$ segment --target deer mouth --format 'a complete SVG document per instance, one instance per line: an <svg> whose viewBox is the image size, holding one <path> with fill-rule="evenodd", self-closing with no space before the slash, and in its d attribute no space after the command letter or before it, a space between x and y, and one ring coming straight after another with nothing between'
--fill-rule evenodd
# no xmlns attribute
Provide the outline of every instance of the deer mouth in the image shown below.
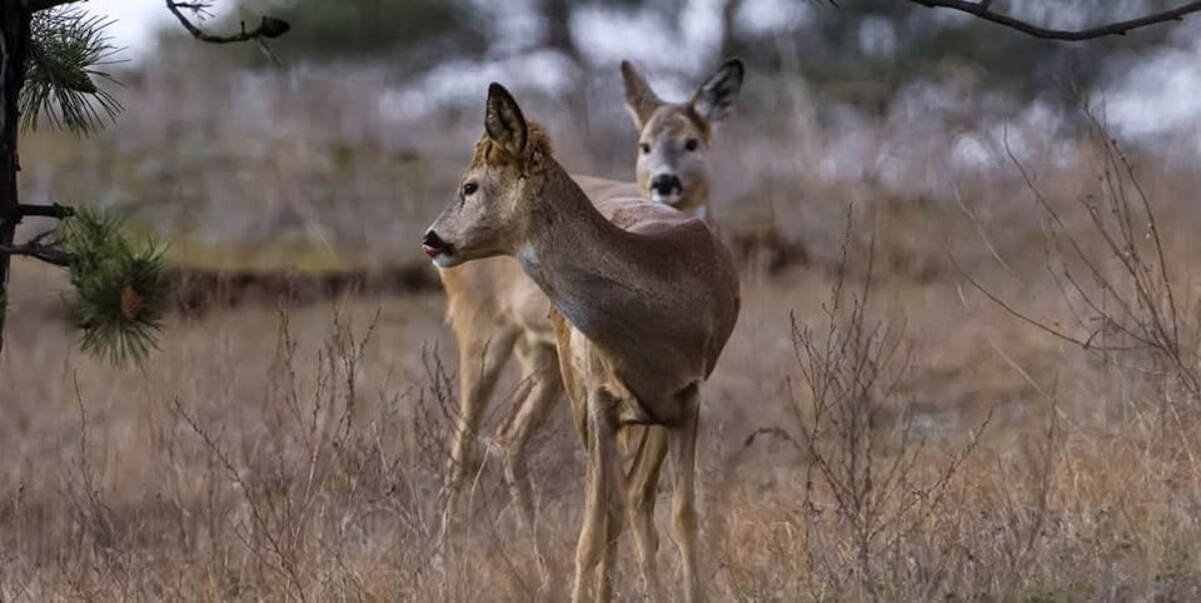
<svg viewBox="0 0 1201 603"><path fill-rule="evenodd" d="M453 254L454 246L440 238L435 232L431 230L426 233L423 239L421 245L423 253L440 265L451 262Z"/></svg>

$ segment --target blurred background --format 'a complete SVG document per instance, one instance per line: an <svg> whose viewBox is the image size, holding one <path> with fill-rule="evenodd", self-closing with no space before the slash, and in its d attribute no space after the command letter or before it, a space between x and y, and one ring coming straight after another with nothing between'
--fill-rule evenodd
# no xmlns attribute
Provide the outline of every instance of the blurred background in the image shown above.
<svg viewBox="0 0 1201 603"><path fill-rule="evenodd" d="M124 208L160 234L187 241L176 252L187 255L192 243L242 245L262 249L291 244L365 261L414 257L414 234L435 214L477 133L486 84L497 79L514 88L533 116L551 126L563 163L575 172L630 180L636 133L622 105L618 62L627 58L645 71L663 98L682 101L724 56L741 56L748 62L749 82L714 147L718 212L736 221L763 214L786 217L777 226L820 247L825 226L807 214L888 195L947 202L971 183L1014 176L1003 148L1005 141L1023 158L1066 165L1076 159L1073 144L1086 105L1127 143L1174 165L1192 165L1201 150L1197 129L1201 112L1201 26L1188 20L1078 45L1038 41L958 13L889 0L831 3L819 0L573 1L364 0L357 2L217 2L204 27L229 32L267 12L292 22L295 30L268 47L198 45L155 0L90 1L85 9L112 19L114 93L126 108L111 127L83 143L42 130L33 134L23 181L28 199L90 200ZM1169 2L1005 1L997 10L1062 28L1129 18Z"/></svg>

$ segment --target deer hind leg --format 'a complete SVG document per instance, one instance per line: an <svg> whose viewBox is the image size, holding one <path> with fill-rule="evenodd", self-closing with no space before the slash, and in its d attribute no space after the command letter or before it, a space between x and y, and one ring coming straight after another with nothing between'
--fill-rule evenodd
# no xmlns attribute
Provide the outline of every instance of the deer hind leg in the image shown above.
<svg viewBox="0 0 1201 603"><path fill-rule="evenodd" d="M670 428L668 440L673 476L673 503L672 518L673 534L681 559L684 582L683 598L686 603L692 603L699 600L700 596L697 568L697 542L698 518L695 506L695 455L699 413L699 400L697 387L692 387L682 393L680 401L683 405L680 423Z"/></svg>
<svg viewBox="0 0 1201 603"><path fill-rule="evenodd" d="M491 338L472 328L456 328L455 333L459 351L459 407L444 487L447 499L443 515L442 528L443 537L447 536L452 527L453 517L457 512L458 499L468 470L472 465L479 424L486 406L491 397L502 370L512 352L517 333L515 329L505 328L485 333Z"/></svg>
<svg viewBox="0 0 1201 603"><path fill-rule="evenodd" d="M588 574L596 571L596 601L607 601L611 597L612 587L609 572L611 563L601 563L605 560L612 561L616 540L621 528L621 516L620 480L616 455L616 399L599 387L588 393L587 407L589 436L586 442L588 449L588 468L586 484L585 506L577 549L576 566L572 600L578 603L584 600Z"/></svg>
<svg viewBox="0 0 1201 603"><path fill-rule="evenodd" d="M528 345L519 345L517 349L518 358L523 367L523 379L532 383L527 393L514 401L514 413L500 431L499 436L504 452L505 477L512 497L521 514L530 536L544 587L548 585L549 579L538 533L537 510L533 500L532 484L529 474L525 447L532 435L542 426L550 410L563 393L563 385L556 351L553 345L545 343L535 343Z"/></svg>
<svg viewBox="0 0 1201 603"><path fill-rule="evenodd" d="M663 594L658 575L656 556L658 549L658 537L654 522L657 487L661 466L667 451L667 429L661 426L631 426L625 428L625 435L636 441L632 451L634 457L627 480L627 493L629 520L633 528L641 569L644 591L652 601L663 600Z"/></svg>

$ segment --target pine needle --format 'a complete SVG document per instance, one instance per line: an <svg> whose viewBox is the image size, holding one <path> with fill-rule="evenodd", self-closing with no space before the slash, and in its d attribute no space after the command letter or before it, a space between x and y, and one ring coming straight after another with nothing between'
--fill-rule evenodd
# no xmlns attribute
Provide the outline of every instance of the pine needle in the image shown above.
<svg viewBox="0 0 1201 603"><path fill-rule="evenodd" d="M42 117L53 126L84 135L92 134L114 120L122 108L115 96L95 83L97 79L115 83L109 74L99 70L102 66L118 63L115 57L120 50L112 44L105 30L114 20L89 14L79 7L65 6L35 13L31 23L31 38L25 84L21 91L20 108L23 116L22 124L25 129L36 129Z"/></svg>
<svg viewBox="0 0 1201 603"><path fill-rule="evenodd" d="M134 242L123 233L121 220L91 208L82 208L61 224L62 247L75 258L70 268L70 278L75 290L68 303L76 325L83 331L81 345L83 350L108 359L117 364L140 364L156 346L156 336L161 327L169 285L164 269L164 246L154 241Z"/></svg>

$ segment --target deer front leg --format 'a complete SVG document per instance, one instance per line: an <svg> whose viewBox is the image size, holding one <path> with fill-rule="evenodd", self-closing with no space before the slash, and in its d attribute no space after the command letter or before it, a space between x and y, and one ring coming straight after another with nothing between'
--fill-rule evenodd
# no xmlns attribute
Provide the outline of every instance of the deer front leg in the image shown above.
<svg viewBox="0 0 1201 603"><path fill-rule="evenodd" d="M700 600L696 547L698 520L695 504L695 453L699 414L699 399L697 387L693 386L681 395L680 401L683 405L680 424L670 428L668 440L673 476L673 534L681 558L684 582L684 602L691 603Z"/></svg>
<svg viewBox="0 0 1201 603"><path fill-rule="evenodd" d="M459 408L444 485L446 500L442 521L442 538L446 538L452 529L453 517L457 512L458 498L468 469L472 464L479 424L483 411L491 397L502 369L511 354L517 334L515 330L508 328L489 333L467 328L456 328L455 333L459 351Z"/></svg>
<svg viewBox="0 0 1201 603"><path fill-rule="evenodd" d="M532 484L528 472L527 456L525 448L530 438L543 424L550 410L563 393L563 386L559 371L558 357L553 345L540 343L527 346L518 346L517 355L523 366L523 379L532 383L527 393L515 401L514 413L498 434L504 453L505 476L512 498L522 514L522 518L528 531L539 567L540 578L544 589L549 583L549 576L537 529L537 510L533 500Z"/></svg>

